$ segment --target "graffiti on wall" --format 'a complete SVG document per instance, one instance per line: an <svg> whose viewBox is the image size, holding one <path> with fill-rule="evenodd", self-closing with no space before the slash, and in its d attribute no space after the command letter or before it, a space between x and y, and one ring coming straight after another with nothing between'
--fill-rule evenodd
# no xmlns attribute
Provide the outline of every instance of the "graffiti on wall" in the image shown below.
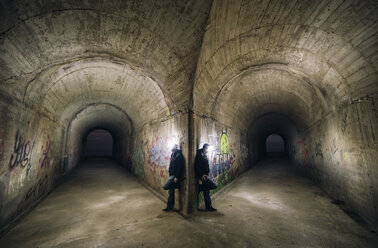
<svg viewBox="0 0 378 248"><path fill-rule="evenodd" d="M208 155L209 159L210 176L219 184L218 190L224 186L234 179L234 170L233 165L235 162L235 156L232 144L230 144L228 135L227 131L222 131L220 138L218 135L212 140L213 137L208 137L214 142L210 142L214 147L214 151L209 151Z"/></svg>
<svg viewBox="0 0 378 248"><path fill-rule="evenodd" d="M302 158L304 167L308 170L309 170L309 152L306 138L304 138L300 140L300 146Z"/></svg>
<svg viewBox="0 0 378 248"><path fill-rule="evenodd" d="M245 161L248 157L248 146L245 144L241 144L240 150L241 152L241 156Z"/></svg>
<svg viewBox="0 0 378 248"><path fill-rule="evenodd" d="M55 140L53 143L54 144L53 151L56 154L58 154L60 150L60 137L57 132L57 131L56 127L54 130L54 134Z"/></svg>
<svg viewBox="0 0 378 248"><path fill-rule="evenodd" d="M32 145L29 140L27 140L21 135L20 135L18 131L16 134L13 151L10 158L9 165L9 166L11 170L16 167L27 168L27 174L28 174L31 167L31 157L34 146L34 141Z"/></svg>
<svg viewBox="0 0 378 248"><path fill-rule="evenodd" d="M346 153L345 151L344 155L344 159L345 161L349 161L350 159L350 157L347 151Z"/></svg>
<svg viewBox="0 0 378 248"><path fill-rule="evenodd" d="M220 142L221 148L221 155L228 154L229 152L229 141L227 133L223 132L225 133L222 133Z"/></svg>
<svg viewBox="0 0 378 248"><path fill-rule="evenodd" d="M346 130L347 125L348 113L348 108L345 108L345 109L342 114L341 127L341 131L344 135Z"/></svg>
<svg viewBox="0 0 378 248"><path fill-rule="evenodd" d="M186 142L184 142L186 135L186 131L184 128L182 131L181 129L181 133L180 131L175 137L174 135L174 139L178 141L179 146L181 146Z"/></svg>
<svg viewBox="0 0 378 248"><path fill-rule="evenodd" d="M332 140L332 144L331 149L332 155L333 155L337 152L338 148L336 145L336 141L334 137Z"/></svg>
<svg viewBox="0 0 378 248"><path fill-rule="evenodd" d="M14 196L19 194L20 190L24 187L26 180L27 175L26 175L23 173L11 173L9 176L8 193L8 195L10 195Z"/></svg>
<svg viewBox="0 0 378 248"><path fill-rule="evenodd" d="M315 155L318 156L322 159L323 159L323 155L322 148L320 143L317 143L315 149Z"/></svg>
<svg viewBox="0 0 378 248"><path fill-rule="evenodd" d="M46 174L46 176L42 178L36 183L33 186L29 188L25 197L26 200L31 199L36 199L46 193L47 193L48 189L48 177Z"/></svg>
<svg viewBox="0 0 378 248"><path fill-rule="evenodd" d="M152 142L148 153L149 157L150 171L154 174L158 174L162 177L164 178L168 177L168 169L170 160L170 156L171 152L169 151L167 142L168 142L166 138L158 137L156 137Z"/></svg>
<svg viewBox="0 0 378 248"><path fill-rule="evenodd" d="M39 161L41 165L41 168L45 168L49 166L50 164L50 157L49 155L51 148L53 142L50 141L48 136L48 140L47 140L45 145L43 145L41 149L42 151L42 156Z"/></svg>
<svg viewBox="0 0 378 248"><path fill-rule="evenodd" d="M144 171L145 157L143 141L138 145L137 145L132 155L132 160L134 173L138 176L142 178L144 178Z"/></svg>

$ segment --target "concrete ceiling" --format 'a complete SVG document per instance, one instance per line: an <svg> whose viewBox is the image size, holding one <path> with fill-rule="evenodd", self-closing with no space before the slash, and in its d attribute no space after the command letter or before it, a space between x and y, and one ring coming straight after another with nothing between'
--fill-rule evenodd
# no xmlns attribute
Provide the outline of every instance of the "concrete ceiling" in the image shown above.
<svg viewBox="0 0 378 248"><path fill-rule="evenodd" d="M344 102L354 98L358 98L378 91L377 77L378 39L378 21L377 1L292 1L254 1L237 0L233 1L214 1L203 42L196 72L194 90L194 108L199 114L214 117L230 125L238 115L242 118L241 123L248 125L266 112L277 112L292 117L297 124L307 126Z"/></svg>
<svg viewBox="0 0 378 248"><path fill-rule="evenodd" d="M1 90L44 111L55 119L70 119L69 115L84 105L100 101L122 107L133 119L136 125L143 124L147 118L153 119L168 111L172 113L187 108L191 96L193 78L206 22L212 1L117 1L71 1L65 0L59 1L19 0L17 1L0 1L0 84ZM144 112L144 116L136 115L135 108Z"/></svg>
<svg viewBox="0 0 378 248"><path fill-rule="evenodd" d="M96 103L110 104L122 108L137 127L149 121L192 107L196 113L215 118L229 125L240 117L240 125L245 127L262 115L276 112L292 118L297 125L307 127L344 102L378 91L377 77L378 39L378 14L376 1L337 0L333 1L296 1L292 0L280 1L235 0L231 1L175 1L171 0L147 1L84 1L0 0L0 90L20 100L64 124L73 118L74 113L86 106Z"/></svg>

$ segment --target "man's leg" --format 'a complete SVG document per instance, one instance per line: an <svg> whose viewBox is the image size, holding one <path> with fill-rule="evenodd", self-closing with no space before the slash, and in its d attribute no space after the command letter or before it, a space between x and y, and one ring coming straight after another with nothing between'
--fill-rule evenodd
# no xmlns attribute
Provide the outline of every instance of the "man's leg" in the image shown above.
<svg viewBox="0 0 378 248"><path fill-rule="evenodd" d="M203 192L204 198L206 209L212 208L211 207L212 205L210 195L210 191L208 190L204 190Z"/></svg>
<svg viewBox="0 0 378 248"><path fill-rule="evenodd" d="M173 210L175 199L175 188L173 185L169 190L169 195L167 203L167 208L165 209L169 210Z"/></svg>
<svg viewBox="0 0 378 248"><path fill-rule="evenodd" d="M212 205L210 195L210 191L208 190L204 190L206 191L203 191L205 203L206 209L210 211L216 211L216 209L212 207Z"/></svg>

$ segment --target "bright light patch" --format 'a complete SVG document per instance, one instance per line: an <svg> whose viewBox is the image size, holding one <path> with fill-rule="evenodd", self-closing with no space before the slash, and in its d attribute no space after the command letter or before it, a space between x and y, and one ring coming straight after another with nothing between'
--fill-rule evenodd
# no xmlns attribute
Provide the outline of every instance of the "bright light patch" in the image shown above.
<svg viewBox="0 0 378 248"><path fill-rule="evenodd" d="M211 144L208 148L209 153L211 153L215 151L215 147L212 145Z"/></svg>
<svg viewBox="0 0 378 248"><path fill-rule="evenodd" d="M270 192L262 193L241 192L238 193L234 194L234 196L236 196L246 200L252 205L256 206L255 207L271 209L279 211L290 211L290 209L285 205L283 201L280 201L280 197Z"/></svg>
<svg viewBox="0 0 378 248"><path fill-rule="evenodd" d="M167 145L169 149L174 148L172 147L176 144L176 140L172 138L168 140Z"/></svg>

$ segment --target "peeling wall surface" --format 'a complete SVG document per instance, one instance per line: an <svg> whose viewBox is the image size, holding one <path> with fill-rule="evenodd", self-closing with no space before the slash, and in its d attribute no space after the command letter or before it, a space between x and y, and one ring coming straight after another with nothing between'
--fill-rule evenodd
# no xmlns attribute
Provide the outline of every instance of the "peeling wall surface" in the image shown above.
<svg viewBox="0 0 378 248"><path fill-rule="evenodd" d="M94 129L106 129L113 137L113 157L121 166L135 174L141 181L163 196L168 194L161 188L168 175L171 142L178 144L186 160L185 180L181 182L180 196L176 198L183 214L195 213L197 205L197 184L193 169L196 150L206 143L211 145L209 156L210 176L223 188L265 156L265 139L273 133L281 135L285 142L286 152L298 169L318 183L330 196L343 202L374 228L378 228L378 114L377 110L378 94L378 6L376 1L320 1L260 1L254 0L136 1L60 1L17 0L0 2L0 231L6 229L31 209L58 184L62 177L69 174L84 156L85 139Z"/></svg>

